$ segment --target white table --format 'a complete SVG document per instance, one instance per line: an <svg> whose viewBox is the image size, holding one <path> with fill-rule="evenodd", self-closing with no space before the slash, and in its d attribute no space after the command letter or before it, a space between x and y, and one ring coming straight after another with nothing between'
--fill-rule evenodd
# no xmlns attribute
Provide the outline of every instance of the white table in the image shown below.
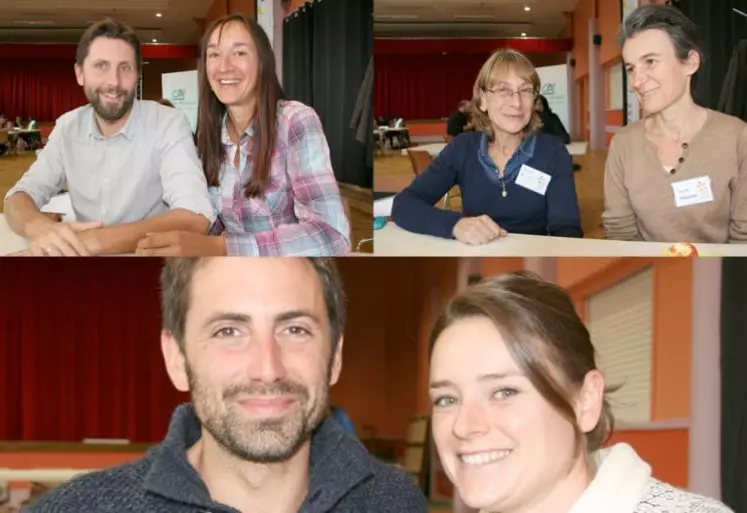
<svg viewBox="0 0 747 513"><path fill-rule="evenodd" d="M619 256L624 257L647 256L652 257L663 256L672 244L668 243L615 241L609 240L568 238L512 234L483 246L473 246L456 241L408 232L389 222L385 227L374 232L374 255L379 256L433 256L452 257L475 256L549 257L584 256ZM747 256L747 244L695 244L700 256Z"/></svg>
<svg viewBox="0 0 747 513"><path fill-rule="evenodd" d="M0 256L6 255L27 249L27 243L25 238L17 235L11 230L6 221L4 215L0 212Z"/></svg>
<svg viewBox="0 0 747 513"><path fill-rule="evenodd" d="M416 146L409 148L412 151L427 151L431 156L436 157L445 147L447 143L434 143ZM573 142L565 146L566 147L570 155L575 156L586 155L588 144L585 140L578 142Z"/></svg>
<svg viewBox="0 0 747 513"><path fill-rule="evenodd" d="M0 212L0 257L6 255L26 250L28 246L25 238L17 235L11 230L6 221L4 215ZM369 253L352 252L348 256L375 256Z"/></svg>

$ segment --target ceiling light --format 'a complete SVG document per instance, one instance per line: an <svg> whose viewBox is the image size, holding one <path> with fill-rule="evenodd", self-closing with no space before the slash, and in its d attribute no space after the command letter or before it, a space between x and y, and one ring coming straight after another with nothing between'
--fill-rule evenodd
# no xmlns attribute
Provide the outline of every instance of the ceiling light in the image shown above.
<svg viewBox="0 0 747 513"><path fill-rule="evenodd" d="M526 37L528 35L524 32L522 32L521 35L522 37Z"/></svg>
<svg viewBox="0 0 747 513"><path fill-rule="evenodd" d="M530 6L526 6L525 5L524 10L527 12L531 11L531 7Z"/></svg>
<svg viewBox="0 0 747 513"><path fill-rule="evenodd" d="M159 18L163 17L162 16L162 13L156 13L156 15L155 16Z"/></svg>
<svg viewBox="0 0 747 513"><path fill-rule="evenodd" d="M154 43L157 43L158 41L158 40L154 38L153 40L152 38L152 42Z"/></svg>

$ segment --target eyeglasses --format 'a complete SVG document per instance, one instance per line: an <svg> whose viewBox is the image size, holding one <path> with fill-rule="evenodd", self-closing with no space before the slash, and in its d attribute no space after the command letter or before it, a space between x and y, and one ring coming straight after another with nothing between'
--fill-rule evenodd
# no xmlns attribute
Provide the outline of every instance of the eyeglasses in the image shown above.
<svg viewBox="0 0 747 513"><path fill-rule="evenodd" d="M513 95L519 95L520 99L526 101L534 100L537 94L536 90L532 87L524 87L516 91L507 87L501 87L492 90L485 88L484 91L497 94L500 99L507 100L513 99Z"/></svg>

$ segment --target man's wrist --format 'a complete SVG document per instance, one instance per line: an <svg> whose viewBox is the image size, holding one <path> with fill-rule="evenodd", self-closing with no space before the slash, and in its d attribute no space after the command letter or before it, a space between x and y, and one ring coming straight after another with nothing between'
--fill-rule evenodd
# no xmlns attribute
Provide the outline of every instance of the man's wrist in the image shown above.
<svg viewBox="0 0 747 513"><path fill-rule="evenodd" d="M23 234L25 238L30 239L36 237L43 228L49 224L54 224L54 221L39 213L36 213L33 218L29 220L24 224L23 229Z"/></svg>

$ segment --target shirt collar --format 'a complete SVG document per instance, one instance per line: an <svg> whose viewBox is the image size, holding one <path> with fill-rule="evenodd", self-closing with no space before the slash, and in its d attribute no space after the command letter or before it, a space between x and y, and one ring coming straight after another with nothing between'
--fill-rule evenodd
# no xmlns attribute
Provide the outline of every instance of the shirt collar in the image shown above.
<svg viewBox="0 0 747 513"><path fill-rule="evenodd" d="M592 457L597 470L592 481L568 513L595 513L602 511L613 513L628 513L635 510L642 497L651 477L651 467L639 457L631 446L621 443L594 453Z"/></svg>
<svg viewBox="0 0 747 513"><path fill-rule="evenodd" d="M525 155L527 159L533 158L537 138L535 133L528 133L523 138L518 148L518 152L519 152ZM490 134L486 133L483 133L481 139L480 150L482 155L486 157L489 155L488 149Z"/></svg>
<svg viewBox="0 0 747 513"><path fill-rule="evenodd" d="M114 137L120 134L127 138L131 142L136 132L138 120L140 119L141 109L139 100L135 99L129 116L123 127L116 133L110 137ZM95 111L91 105L90 114L88 118L88 136L100 139L104 139L95 121Z"/></svg>
<svg viewBox="0 0 747 513"><path fill-rule="evenodd" d="M227 127L228 113L224 112L221 124L221 138L222 144L227 145L231 145L233 144L228 133ZM251 137L254 132L254 123L251 123L247 128L242 135L240 139L244 139L244 136Z"/></svg>

